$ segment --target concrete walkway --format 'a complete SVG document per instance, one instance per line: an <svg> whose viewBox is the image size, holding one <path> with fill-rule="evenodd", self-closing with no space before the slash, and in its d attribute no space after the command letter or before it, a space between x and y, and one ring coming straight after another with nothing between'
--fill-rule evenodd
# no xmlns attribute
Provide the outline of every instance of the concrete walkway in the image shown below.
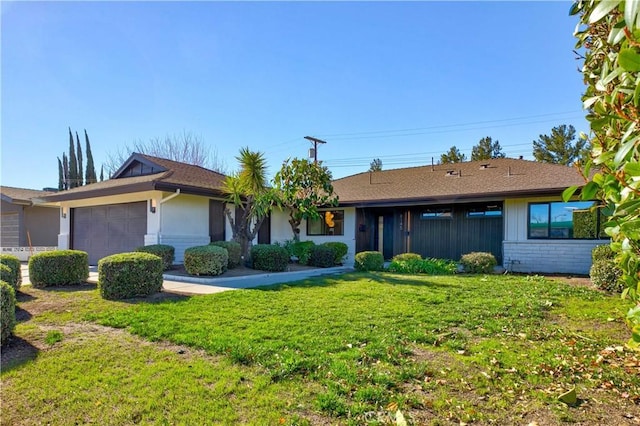
<svg viewBox="0 0 640 426"><path fill-rule="evenodd" d="M168 273L163 275L163 291L179 294L211 294L231 290L252 288L301 280L316 276L333 275L353 271L353 268L349 266L342 266L338 267L311 269L307 270L290 272L268 273L246 276L222 278L206 277L179 276ZM98 278L97 267L91 266L87 282L97 284ZM30 284L29 280L28 267L26 264L22 264L22 279L23 284Z"/></svg>

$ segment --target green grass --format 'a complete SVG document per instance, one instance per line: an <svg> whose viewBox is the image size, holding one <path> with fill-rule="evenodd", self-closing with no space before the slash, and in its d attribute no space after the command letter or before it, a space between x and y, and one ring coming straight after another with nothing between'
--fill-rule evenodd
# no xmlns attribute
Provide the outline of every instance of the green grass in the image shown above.
<svg viewBox="0 0 640 426"><path fill-rule="evenodd" d="M28 291L36 300L19 304L27 309L42 299L54 299L55 309L41 312L17 326L17 336L31 342L55 340L32 361L11 365L2 375L3 412L16 412L10 419L30 419L24 423L51 422L61 419L108 424L144 423L221 424L303 424L307 423L384 424L391 421L397 406L411 424L466 422L527 423L527 416L542 423L566 421L603 422L620 410L640 416L640 371L623 366L636 359L633 354L615 349L627 338L622 319L628 307L618 297L537 277L491 276L407 276L375 272L314 279L299 283L212 295L151 301L107 302L99 298L95 290L75 292ZM563 390L576 386L582 405L576 409L555 400Z"/></svg>

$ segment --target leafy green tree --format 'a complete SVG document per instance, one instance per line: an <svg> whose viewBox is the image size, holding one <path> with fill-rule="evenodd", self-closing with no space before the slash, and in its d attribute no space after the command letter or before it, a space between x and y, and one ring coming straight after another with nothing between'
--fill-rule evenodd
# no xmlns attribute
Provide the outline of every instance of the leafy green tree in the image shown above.
<svg viewBox="0 0 640 426"><path fill-rule="evenodd" d="M76 148L78 167L78 173L77 177L78 181L78 186L83 186L84 184L83 177L83 162L82 151L77 131L76 133L76 141L77 143Z"/></svg>
<svg viewBox="0 0 640 426"><path fill-rule="evenodd" d="M225 178L222 189L227 195L227 202L234 204L236 209L240 211L236 221L228 208L224 210L232 228L233 240L241 244L242 256L248 258L252 242L255 238L264 220L268 215L274 202L273 190L269 188L266 175L267 171L266 160L263 153L250 151L249 148L242 148L237 158L241 170Z"/></svg>
<svg viewBox="0 0 640 426"><path fill-rule="evenodd" d="M322 166L321 162L317 163L311 162L305 159L287 159L274 177L274 185L277 204L289 210L289 223L292 229L294 239L299 241L299 227L303 219L320 219L320 214L317 209L322 206L336 206L339 198L333 193L332 178L331 173L326 166Z"/></svg>
<svg viewBox="0 0 640 426"><path fill-rule="evenodd" d="M576 29L577 47L585 51L582 71L586 89L582 98L593 137L590 158L582 169L587 182L581 189L581 198L587 200L600 198L604 206L603 213L609 217L605 231L612 238L611 247L616 254L616 261L623 273L622 278L626 287L621 295L634 301L636 305L627 313L627 320L633 334L628 343L629 347L640 350L640 30L640 9L637 2L614 0L600 2L581 0L573 3L570 13L579 16L579 25ZM566 200L570 199L578 188L573 187L566 190L563 196Z"/></svg>
<svg viewBox="0 0 640 426"><path fill-rule="evenodd" d="M492 159L499 158L504 158L505 154L502 152L502 148L497 140L493 142L491 137L488 136L481 139L477 145L472 148L471 161Z"/></svg>
<svg viewBox="0 0 640 426"><path fill-rule="evenodd" d="M89 184L97 182L96 172L95 168L92 154L88 135L86 129L84 131L85 136L86 152L87 163L86 165L85 184Z"/></svg>
<svg viewBox="0 0 640 426"><path fill-rule="evenodd" d="M459 149L455 146L452 146L447 153L442 154L441 157L440 162L443 164L455 163L462 162L466 161L466 155L461 153Z"/></svg>
<svg viewBox="0 0 640 426"><path fill-rule="evenodd" d="M370 167L368 171L373 172L378 171L382 171L382 162L379 158L374 158L370 164Z"/></svg>
<svg viewBox="0 0 640 426"><path fill-rule="evenodd" d="M574 143L576 136L576 132L574 126L560 125L551 129L551 135L540 135L538 140L533 141L533 154L536 161L540 162L567 165L572 165L576 160L580 159L586 143L586 139L580 138Z"/></svg>

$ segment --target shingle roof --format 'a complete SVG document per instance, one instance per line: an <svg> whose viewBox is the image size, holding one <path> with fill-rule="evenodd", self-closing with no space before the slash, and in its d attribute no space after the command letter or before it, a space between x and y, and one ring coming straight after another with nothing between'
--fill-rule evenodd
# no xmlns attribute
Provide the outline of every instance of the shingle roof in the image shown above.
<svg viewBox="0 0 640 426"><path fill-rule="evenodd" d="M578 170L573 167L522 160L505 158L430 166L426 166L361 173L333 181L334 191L338 195L341 204L383 204L421 202L430 202L478 199L493 197L537 195L542 194L559 194L568 186L584 184L584 180Z"/></svg>
<svg viewBox="0 0 640 426"><path fill-rule="evenodd" d="M221 189L225 176L217 172L198 166L147 155L134 153L124 165L129 165L134 162L143 162L147 164L153 164L158 172L140 176L120 177L116 174L114 178L60 192L50 196L40 197L43 202L55 202L95 197L153 190L159 190L172 191L179 188L186 193L194 193L208 195L221 195Z"/></svg>
<svg viewBox="0 0 640 426"><path fill-rule="evenodd" d="M40 197L51 194L55 194L55 192L22 188L11 187L5 186L0 186L0 193L8 202L15 203L13 202L22 203L31 203L32 198Z"/></svg>

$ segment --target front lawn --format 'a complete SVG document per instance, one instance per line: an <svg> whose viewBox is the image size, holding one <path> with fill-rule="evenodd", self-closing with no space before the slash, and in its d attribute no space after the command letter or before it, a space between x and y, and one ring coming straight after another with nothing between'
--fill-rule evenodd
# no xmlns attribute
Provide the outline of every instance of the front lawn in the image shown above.
<svg viewBox="0 0 640 426"><path fill-rule="evenodd" d="M575 422L591 424L640 424L640 364L637 357L620 346L628 337L622 318L629 307L618 298L587 288L536 277L496 276L410 276L376 273L319 278L292 284L194 297L162 297L124 302L103 301L93 286L67 291L23 288L19 300L21 321L13 341L2 351L2 424L71 423L136 424L391 424L400 410L408 424L514 424ZM574 407L558 401L559 395L575 387L578 399Z"/></svg>

